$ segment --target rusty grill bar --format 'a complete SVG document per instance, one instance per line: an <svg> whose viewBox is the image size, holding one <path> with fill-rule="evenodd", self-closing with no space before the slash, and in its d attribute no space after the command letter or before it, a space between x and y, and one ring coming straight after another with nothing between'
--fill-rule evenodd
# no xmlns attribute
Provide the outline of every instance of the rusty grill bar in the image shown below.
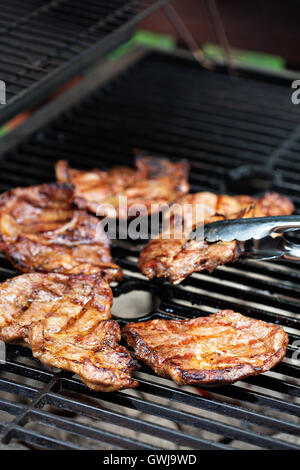
<svg viewBox="0 0 300 470"><path fill-rule="evenodd" d="M134 299L138 292L144 292L151 300L152 307L142 314L142 318L190 318L211 313L221 308L231 308L249 316L282 325L289 334L290 340L286 358L271 372L224 387L202 390L190 387L178 387L171 381L157 377L145 366L138 374L140 386L137 390L102 394L93 392L68 372L53 373L33 359L29 351L19 346L7 346L7 362L1 365L0 385L1 435L4 443L16 439L40 448L70 449L115 447L125 449L233 449L237 448L300 449L295 437L300 435L300 370L297 349L299 342L300 269L298 263L249 261L219 268L212 274L195 274L178 286L145 280L137 268L138 246L129 242L124 246L115 241L113 251L114 258L125 270L125 281L113 287L117 304L127 297ZM238 80L232 80L221 69L213 72L206 71L188 58L151 52L146 57L32 135L3 155L0 164L0 190L4 191L13 186L37 184L54 179L53 164L62 157L78 168L131 163L136 148L174 158L187 158L191 164L191 183L193 191L227 192L228 173L239 166L252 164L271 169L279 175L271 188L292 196L299 213L300 195L299 179L300 110L290 102L290 82L249 72ZM8 262L0 257L0 281L16 274ZM114 311L122 326L131 319L119 307Z"/></svg>

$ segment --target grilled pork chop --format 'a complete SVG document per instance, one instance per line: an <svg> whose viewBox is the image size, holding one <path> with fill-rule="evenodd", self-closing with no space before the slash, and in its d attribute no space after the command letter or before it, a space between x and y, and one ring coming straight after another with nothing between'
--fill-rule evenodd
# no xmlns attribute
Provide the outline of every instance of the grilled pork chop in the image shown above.
<svg viewBox="0 0 300 470"><path fill-rule="evenodd" d="M130 372L138 367L126 349L118 344L120 340L120 330L117 322L111 319L110 309L112 304L112 292L107 282L98 275L66 275L51 273L29 273L10 279L0 285L0 337L3 341L22 344L31 347L33 356L48 365L64 369L79 374L84 383L93 390L107 391L138 386L137 382L131 378Z"/></svg>
<svg viewBox="0 0 300 470"><path fill-rule="evenodd" d="M0 227L1 247L7 257L18 270L25 272L37 271L41 272L86 273L102 272L110 279L122 279L122 269L112 263L110 252L110 242L102 230L99 220L83 211L75 210L73 206L74 189L70 185L53 183L23 188L16 188L0 196Z"/></svg>
<svg viewBox="0 0 300 470"><path fill-rule="evenodd" d="M168 204L189 191L189 186L187 181L188 173L188 165L184 162L173 163L167 159L155 157L142 157L136 159L136 169L123 166L115 167L106 172L98 169L87 171L82 171L71 169L66 161L59 161L56 165L56 171L57 181L72 183L75 187L75 203L81 209L85 209L100 216L117 217L122 219L137 215L136 212L145 215L160 211L159 207L150 207L153 205ZM119 203L119 196L127 198L127 208Z"/></svg>
<svg viewBox="0 0 300 470"><path fill-rule="evenodd" d="M215 314L190 320L155 320L137 323L131 323L122 328L122 335L133 349L136 357L152 368L158 375L171 378L180 385L198 385L212 386L228 384L251 375L255 375L267 371L273 367L284 357L288 343L288 336L281 327L258 320L251 319L230 310L224 310Z"/></svg>
<svg viewBox="0 0 300 470"><path fill-rule="evenodd" d="M142 251L139 258L139 267L142 273L151 280L154 276L166 278L172 283L177 284L193 273L205 270L211 272L218 266L236 261L240 255L239 243L235 241L210 243L203 241L189 238L190 232L200 225L228 218L259 217L291 214L295 208L288 198L275 193L268 193L259 199L255 199L248 196L237 196L217 195L207 192L189 194L181 198L164 215L165 220L170 219L170 228L168 235L164 232L147 244ZM187 213L187 217L182 216L187 207L191 208ZM183 225L186 231L182 230Z"/></svg>

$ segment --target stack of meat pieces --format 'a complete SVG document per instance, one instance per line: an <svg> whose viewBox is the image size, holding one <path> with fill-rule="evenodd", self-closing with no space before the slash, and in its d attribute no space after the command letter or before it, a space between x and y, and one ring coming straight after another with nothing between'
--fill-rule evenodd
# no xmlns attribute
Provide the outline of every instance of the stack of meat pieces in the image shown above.
<svg viewBox="0 0 300 470"><path fill-rule="evenodd" d="M79 375L85 384L93 390L108 391L138 386L130 373L139 367L125 348L119 345L121 336L117 322L111 319L112 292L108 282L122 280L122 269L113 262L110 252L110 241L104 233L98 218L87 213L126 219L134 214L151 214L163 204L172 205L164 214L164 220L170 219L171 230L167 239L165 231L148 243L140 255L139 268L150 280L155 276L168 278L170 282L178 283L195 271L212 270L221 264L234 261L239 257L239 246L237 242L209 244L189 237L190 232L200 225L225 218L252 217L290 214L294 209L289 199L273 193L256 200L245 196L219 196L209 193L188 194L188 167L185 162L172 163L168 160L151 157L137 159L136 168L118 167L106 172L100 170L84 171L71 169L65 161L60 161L56 166L57 183L14 189L0 196L0 247L12 264L20 271L27 273L4 282L0 287L0 338L7 342L19 343L31 347L33 356L48 365L68 370ZM232 382L246 376L266 371L283 358L287 345L287 335L281 328L257 320L253 320L231 311L224 311L217 314L192 320L154 320L149 322L128 324L123 330L123 337L134 350L136 357L154 369L159 375L172 377L179 384L213 385ZM187 221L182 215L182 210L187 204L191 209ZM126 210L120 204L119 195L127 198ZM184 224L186 229L178 237L178 231ZM200 204L203 208L200 219L197 210Z"/></svg>

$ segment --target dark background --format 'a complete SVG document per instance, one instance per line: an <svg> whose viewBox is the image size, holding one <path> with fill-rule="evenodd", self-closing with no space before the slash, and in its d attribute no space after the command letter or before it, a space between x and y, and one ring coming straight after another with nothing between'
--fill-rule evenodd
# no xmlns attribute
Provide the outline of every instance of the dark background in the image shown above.
<svg viewBox="0 0 300 470"><path fill-rule="evenodd" d="M218 0L217 4L221 15L228 39L231 47L274 54L284 57L288 68L300 69L300 0ZM199 44L206 42L217 43L214 31L206 5L205 0L173 0L172 4L176 9ZM163 12L158 12L142 22L141 27L155 32L171 34L177 36L172 26ZM179 45L183 45L178 36Z"/></svg>

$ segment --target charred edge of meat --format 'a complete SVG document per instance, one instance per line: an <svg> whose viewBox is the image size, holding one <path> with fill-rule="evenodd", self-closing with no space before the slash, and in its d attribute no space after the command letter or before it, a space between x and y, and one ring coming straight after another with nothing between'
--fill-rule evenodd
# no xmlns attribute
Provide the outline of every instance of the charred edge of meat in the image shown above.
<svg viewBox="0 0 300 470"><path fill-rule="evenodd" d="M151 280L156 277L161 278L168 278L169 282L176 284L180 283L188 276L194 272L200 272L204 271L213 272L218 266L226 264L233 263L238 260L241 254L241 244L235 241L231 242L224 242L212 243L202 242L201 245L195 241L191 241L190 246L186 245L173 259L173 266L165 263L163 257L159 256L153 258L145 261L144 255L148 255L145 247L139 258L138 263L139 268L143 275ZM195 250L191 249L195 243L197 246Z"/></svg>
<svg viewBox="0 0 300 470"><path fill-rule="evenodd" d="M211 272L220 265L235 262L241 255L241 246L237 241L209 243L202 241L190 240L185 238L179 239L163 239L159 236L146 244L139 256L138 265L141 272L150 279L157 277L168 278L170 282L175 284L179 283L194 272L200 272L206 270ZM209 218L213 220L219 213L219 217L226 218L260 217L274 215L290 215L295 207L288 197L282 196L277 193L267 193L259 199L255 200L248 196L234 196L218 195L204 192L186 195L176 202L180 205L186 203L193 204L199 197L204 197L205 204L209 206L210 199L212 199L212 209L215 209L215 213L207 219L206 223L210 222ZM223 206L224 215L218 210ZM236 212L238 205L241 212Z"/></svg>
<svg viewBox="0 0 300 470"><path fill-rule="evenodd" d="M99 272L111 280L121 280L123 276L121 268L114 264L110 252L111 242L104 232L99 232L99 219L82 211L76 210L73 204L74 187L66 183L51 183L41 185L14 189L1 195L0 215L1 231L0 248L16 269L22 272L29 272L88 273Z"/></svg>
<svg viewBox="0 0 300 470"><path fill-rule="evenodd" d="M69 371L79 375L82 381L92 390L105 392L130 388L134 388L138 386L138 382L131 377L130 373L139 368L138 363L131 356L128 350L124 347L118 344L120 340L120 329L118 323L114 320L103 320L98 324L106 331L106 335L95 348L95 355L100 355L102 365L98 365L97 362L92 362L88 356L81 362L75 359L73 360L68 357L64 357L63 353L59 356L53 353L51 349L52 344L55 344L55 339L46 337L45 338L43 321L38 322L31 326L29 333L28 340L32 350L33 356L39 359L42 363ZM115 363L110 359L113 355ZM39 344L42 337L42 346ZM37 346L35 338L38 338ZM78 339L73 345L77 345ZM108 356L108 362L104 360Z"/></svg>
<svg viewBox="0 0 300 470"><path fill-rule="evenodd" d="M75 196L74 201L77 207L87 210L95 214L108 217L113 217L117 209L117 218L122 219L131 218L130 211L137 212L144 216L149 215L149 211L153 213L152 203L156 203L158 213L162 210L158 205L173 202L189 191L188 177L189 167L186 161L173 162L165 158L155 157L138 157L135 162L136 169L125 166L113 167L104 172L99 169L93 169L85 171L70 168L68 162L63 160L56 163L56 176L58 181L74 183L75 187ZM126 212L119 207L117 199L119 195L127 196L128 207ZM89 173L92 177L92 192L89 182ZM156 187L152 186L156 181ZM165 179L164 184L161 179Z"/></svg>
<svg viewBox="0 0 300 470"><path fill-rule="evenodd" d="M112 292L107 282L98 275L69 275L52 273L48 274L33 273L21 275L6 281L0 285L0 338L9 343L22 344L30 347L34 357L40 360L44 364L70 371L79 375L83 381L93 390L108 391L136 387L139 383L132 378L130 373L138 368L138 364L130 355L129 351L118 343L121 339L120 328L117 322L111 319L110 309L113 301Z"/></svg>
<svg viewBox="0 0 300 470"><path fill-rule="evenodd" d="M147 343L139 331L144 327L147 332L147 324L151 325L156 319L144 322L136 323L131 323L123 327L121 332L122 336L133 350L136 358L155 371L155 373L163 377L172 378L178 385L199 385L209 387L221 386L232 383L247 377L257 375L267 371L276 366L285 356L288 344L288 336L283 329L271 324L266 324L279 329L284 337L283 345L275 352L266 354L263 364L256 366L246 362L230 367L215 369L184 369L172 362L172 359L164 360L163 356ZM164 322L169 323L176 322L188 324L191 320L157 320L157 322ZM209 317L200 317L201 321L225 313L235 313L231 311L222 311ZM259 320L251 320L260 323L266 323ZM161 333L167 335L164 331Z"/></svg>

